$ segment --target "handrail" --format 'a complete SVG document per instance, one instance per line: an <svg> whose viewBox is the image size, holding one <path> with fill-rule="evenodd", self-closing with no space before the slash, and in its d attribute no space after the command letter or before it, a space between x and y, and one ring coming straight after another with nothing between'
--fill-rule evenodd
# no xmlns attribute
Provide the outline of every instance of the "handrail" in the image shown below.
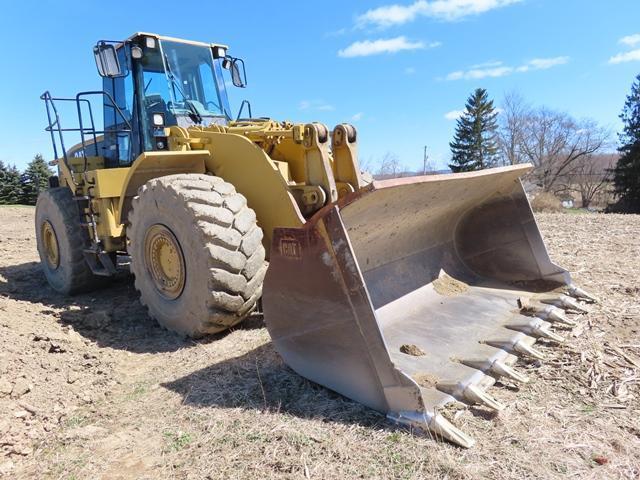
<svg viewBox="0 0 640 480"><path fill-rule="evenodd" d="M57 132L62 152L62 159L67 169L72 173L74 172L69 163L68 155L64 143L63 133L72 131L80 133L82 148L82 155L84 159L84 173L88 167L88 161L86 151L89 146L93 145L96 156L100 156L98 150L98 133L103 135L108 132L127 133L131 144L133 130L132 125L110 94L104 91L87 91L78 93L74 98L52 97L49 91L45 91L40 97L45 102L48 124L44 131L50 132L55 158L59 159L56 137L53 132ZM100 95L106 98L110 103L109 107L113 108L122 119L127 128L103 130L96 130L91 102L85 96ZM55 102L75 102L78 116L78 128L62 128L58 111ZM82 112L82 104L86 104L88 108L90 126L85 127ZM92 136L93 143L86 139L86 134ZM73 183L77 186L75 179L71 174ZM131 156L131 150L128 155Z"/></svg>
<svg viewBox="0 0 640 480"><path fill-rule="evenodd" d="M249 118L253 118L252 116L251 105L249 101L245 99L242 102L237 116L236 121L239 121L245 105L246 104L248 108Z"/></svg>
<svg viewBox="0 0 640 480"><path fill-rule="evenodd" d="M64 145L64 141L60 124L60 118L52 96L49 91L45 91L40 97L45 103L47 113L48 125L44 130L50 132L54 153L55 159L58 159L57 147L54 132L54 126L58 126L57 131L59 135L60 144L63 154L63 161L68 171L73 172L70 167ZM51 108L55 116L55 122L52 123L51 118ZM78 186L73 175L71 175L71 180L75 186ZM69 129L64 130L68 131Z"/></svg>
<svg viewBox="0 0 640 480"><path fill-rule="evenodd" d="M89 100L80 97L94 95L101 95L109 100L111 104L110 107L114 109L119 115L127 126L127 129L121 129L117 131L129 133L129 141L131 144L133 128L132 128L131 124L122 111L118 106L112 96L108 92L102 91L85 91L77 94L76 99L80 129L81 141L83 146L84 170L86 173L87 168L86 147L83 127L82 114L80 106L80 102L85 101L89 106L89 114L92 127L92 131L94 142L94 147L96 152L96 156L98 156L97 144L97 139L94 120L91 105ZM131 156L131 149L129 149L129 156ZM105 130L99 133L104 133L107 131Z"/></svg>

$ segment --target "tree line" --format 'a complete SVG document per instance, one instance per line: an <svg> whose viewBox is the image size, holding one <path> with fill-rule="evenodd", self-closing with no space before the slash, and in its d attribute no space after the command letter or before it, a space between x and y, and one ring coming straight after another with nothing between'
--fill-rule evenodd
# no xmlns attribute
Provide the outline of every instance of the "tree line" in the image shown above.
<svg viewBox="0 0 640 480"><path fill-rule="evenodd" d="M454 137L450 143L451 155L450 169L454 172L464 172L504 165L513 165L528 162L535 166L529 177L542 191L558 195L575 193L580 196L583 207L588 207L597 195L612 185L618 200L609 210L640 213L640 74L635 79L620 115L624 130L618 134L617 154L612 154L611 132L589 119L578 120L567 114L544 107L532 107L518 93L507 93L499 109L495 107L486 90L478 87L468 98L462 115L457 119ZM0 204L17 204L34 205L40 192L46 188L52 172L41 155L37 153L24 172L0 160ZM383 177L404 176L408 170L393 153L386 153L374 173ZM371 159L361 163L365 170L374 171L375 166ZM425 150L424 169L432 168L427 160Z"/></svg>
<svg viewBox="0 0 640 480"><path fill-rule="evenodd" d="M589 207L596 195L606 188L611 179L610 169L617 157L606 153L611 149L611 133L591 119L577 120L566 113L553 110L546 107L532 107L518 93L508 93L503 100L500 110L496 110L485 89L477 89L468 100L464 113L457 121L454 139L450 144L452 155L451 170L455 172L476 170L495 166L531 163L534 167L528 177L540 190L557 196L579 194L583 207Z"/></svg>
<svg viewBox="0 0 640 480"><path fill-rule="evenodd" d="M498 111L486 90L481 88L475 90L467 100L464 111L457 121L454 138L450 145L452 157L449 166L453 172L463 172L504 165L512 165L529 162L535 166L529 177L542 191L558 195L576 193L580 196L583 207L588 207L597 195L612 185L617 196L617 201L609 210L640 212L640 75L638 75L627 98L620 117L624 125L623 132L618 134L619 145L616 154L612 152L611 132L589 119L578 120L567 114L544 107L533 108L518 93L508 93Z"/></svg>
<svg viewBox="0 0 640 480"><path fill-rule="evenodd" d="M37 154L29 163L24 171L20 172L14 165L7 165L0 159L0 204L12 204L35 205L39 193L48 188L48 179L53 173L44 159L41 154Z"/></svg>

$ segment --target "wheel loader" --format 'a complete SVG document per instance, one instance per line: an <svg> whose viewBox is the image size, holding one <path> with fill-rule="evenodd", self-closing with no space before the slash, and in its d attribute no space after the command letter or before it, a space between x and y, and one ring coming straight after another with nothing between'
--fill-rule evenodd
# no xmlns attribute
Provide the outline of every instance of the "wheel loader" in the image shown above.
<svg viewBox="0 0 640 480"><path fill-rule="evenodd" d="M574 323L567 312L585 312L585 303L597 300L572 282L569 272L551 262L519 178L532 168L528 164L470 172L366 182L357 163L357 129L345 123L330 129L320 123L294 123L253 116L246 100L234 119L228 100L227 86L246 86L244 60L229 55L227 45L188 41L147 33L137 33L123 41L98 41L93 51L103 90L82 92L69 99L43 94L58 173L37 201L35 228L43 271L52 288L65 295L102 286L127 260L142 302L162 327L195 338L227 329L241 322L262 302L266 326L278 352L293 370L313 381L385 414L391 419L468 448L475 441L443 416L443 407L454 401L500 411L504 406L485 390L497 381L526 382L527 378L513 367L519 357L542 359L544 355L532 345L539 339L558 343L564 339L553 329ZM62 124L60 104L71 104L78 116L73 128ZM74 131L81 142L67 149L64 137ZM103 112L93 114L96 97Z"/></svg>

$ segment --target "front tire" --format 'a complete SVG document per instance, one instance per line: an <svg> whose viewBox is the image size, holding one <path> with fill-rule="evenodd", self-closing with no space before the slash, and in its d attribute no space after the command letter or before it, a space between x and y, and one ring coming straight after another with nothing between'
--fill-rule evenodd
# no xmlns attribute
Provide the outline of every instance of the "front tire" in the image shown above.
<svg viewBox="0 0 640 480"><path fill-rule="evenodd" d="M263 234L257 224L255 212L247 206L245 198L230 184L217 177L199 174L181 174L152 179L141 187L132 204L127 232L132 272L135 276L135 285L141 296L141 302L147 306L150 315L166 328L191 337L220 332L237 324L251 313L262 293L262 285L267 268L262 240Z"/></svg>
<svg viewBox="0 0 640 480"><path fill-rule="evenodd" d="M83 251L89 243L88 233L80 224L80 215L78 205L74 200L70 189L66 187L59 187L43 191L37 198L35 220L37 246L44 274L52 288L63 294L73 294L90 291L106 284L108 279L94 275L85 260Z"/></svg>

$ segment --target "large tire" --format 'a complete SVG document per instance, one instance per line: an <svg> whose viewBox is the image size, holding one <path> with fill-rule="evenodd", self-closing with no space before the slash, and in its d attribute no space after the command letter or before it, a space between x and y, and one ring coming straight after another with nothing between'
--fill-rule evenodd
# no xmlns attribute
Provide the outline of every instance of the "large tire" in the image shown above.
<svg viewBox="0 0 640 480"><path fill-rule="evenodd" d="M37 245L44 273L50 285L57 291L64 294L73 294L89 291L107 284L107 279L93 274L84 258L83 249L87 248L89 241L87 230L80 226L80 215L77 202L73 200L71 189L65 187L48 189L39 195L36 206L35 224Z"/></svg>
<svg viewBox="0 0 640 480"><path fill-rule="evenodd" d="M255 212L247 206L245 197L235 191L232 185L215 176L199 174L181 174L152 179L142 186L133 200L127 231L132 272L135 276L135 285L151 316L168 329L193 338L225 330L240 322L251 313L262 294L262 286L267 267L264 248L262 244L263 232L257 225Z"/></svg>

